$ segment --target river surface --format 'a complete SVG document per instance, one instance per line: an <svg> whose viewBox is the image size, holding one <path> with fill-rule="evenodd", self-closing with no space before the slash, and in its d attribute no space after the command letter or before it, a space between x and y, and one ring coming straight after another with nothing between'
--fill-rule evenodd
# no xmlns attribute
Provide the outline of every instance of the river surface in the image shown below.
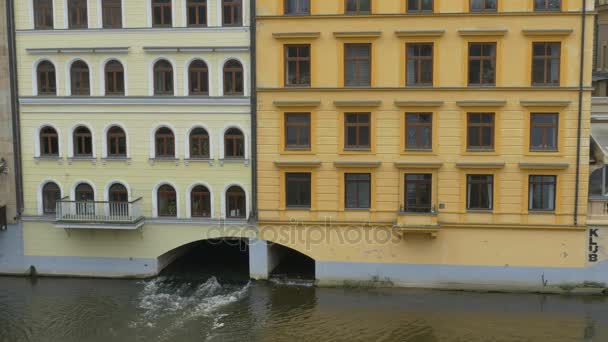
<svg viewBox="0 0 608 342"><path fill-rule="evenodd" d="M38 342L179 341L409 341L415 342L454 341L472 342L483 341L608 341L608 299L601 297L581 297L391 289L362 289L320 288L265 282L222 281L215 277L188 277L176 275L166 275L150 280L116 280L40 278L33 282L24 278L0 278L0 342L34 341Z"/></svg>

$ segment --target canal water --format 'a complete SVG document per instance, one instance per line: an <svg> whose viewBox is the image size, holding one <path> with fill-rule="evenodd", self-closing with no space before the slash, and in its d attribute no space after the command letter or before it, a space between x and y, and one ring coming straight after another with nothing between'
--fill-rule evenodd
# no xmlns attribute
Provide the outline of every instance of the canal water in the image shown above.
<svg viewBox="0 0 608 342"><path fill-rule="evenodd" d="M223 341L296 341L301 342L350 341L473 342L549 342L608 341L608 298L525 294L481 293L396 289L317 288L305 283L284 281L268 282L248 282L238 265L243 265L237 261L228 269L193 269L196 263L179 263L171 266L158 278L147 280L123 280L44 278L35 279L0 277L0 342L138 342L176 341L180 342ZM187 260L201 260L191 254Z"/></svg>

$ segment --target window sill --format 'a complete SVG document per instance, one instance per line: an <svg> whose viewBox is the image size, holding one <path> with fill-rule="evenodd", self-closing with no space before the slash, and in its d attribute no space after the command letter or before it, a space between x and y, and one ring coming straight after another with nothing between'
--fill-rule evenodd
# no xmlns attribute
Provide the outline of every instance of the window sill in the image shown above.
<svg viewBox="0 0 608 342"><path fill-rule="evenodd" d="M403 152L408 153L432 153L434 149L430 148L408 148L403 151Z"/></svg>
<svg viewBox="0 0 608 342"><path fill-rule="evenodd" d="M211 166L213 166L214 162L214 159L208 158L187 158L189 159L184 159L184 161L185 165L189 165L189 163L207 163Z"/></svg>
<svg viewBox="0 0 608 342"><path fill-rule="evenodd" d="M124 162L130 165L131 163L131 158L127 157L106 157L101 159L102 163L105 164L108 162Z"/></svg>
<svg viewBox="0 0 608 342"><path fill-rule="evenodd" d="M344 208L344 211L361 212L370 212L373 210L370 208Z"/></svg>
<svg viewBox="0 0 608 342"><path fill-rule="evenodd" d="M45 161L49 160L48 161L62 160L64 159L60 156L59 155L55 156L42 156L34 157L35 160Z"/></svg>
<svg viewBox="0 0 608 342"><path fill-rule="evenodd" d="M249 159L241 158L225 158L219 160L220 164L220 166L222 166L226 163L231 164L237 164L241 163L245 165L246 166L248 166L250 162Z"/></svg>
<svg viewBox="0 0 608 342"><path fill-rule="evenodd" d="M82 157L74 156L76 157L71 157L67 158L68 162L70 165L74 162L91 162L92 164L96 164L97 162L97 158L95 157Z"/></svg>
<svg viewBox="0 0 608 342"><path fill-rule="evenodd" d="M467 209L466 212L468 213L489 214L493 214L494 212L494 210L492 209Z"/></svg>
<svg viewBox="0 0 608 342"><path fill-rule="evenodd" d="M469 153L495 153L496 151L495 149L491 148L485 149L481 148L479 149L467 149L466 152Z"/></svg>
<svg viewBox="0 0 608 342"><path fill-rule="evenodd" d="M310 89L311 87L311 85L310 84L302 85L289 85L287 84L283 87L290 89Z"/></svg>
<svg viewBox="0 0 608 342"><path fill-rule="evenodd" d="M528 210L528 214L533 215L554 215L556 214L555 210Z"/></svg>
<svg viewBox="0 0 608 342"><path fill-rule="evenodd" d="M371 148L367 147L363 148L344 148L343 151L348 152L371 152Z"/></svg>
<svg viewBox="0 0 608 342"><path fill-rule="evenodd" d="M530 149L529 152L532 153L559 153L559 150L557 149Z"/></svg>
<svg viewBox="0 0 608 342"><path fill-rule="evenodd" d="M438 212L431 212L433 211L425 212L412 212L402 211L398 211L398 215L401 216L438 216Z"/></svg>
<svg viewBox="0 0 608 342"><path fill-rule="evenodd" d="M158 157L156 158L149 158L149 163L150 165L154 165L156 163L167 163L172 162L170 163L175 163L175 165L179 165L180 160L179 158L165 157L167 158L162 157Z"/></svg>

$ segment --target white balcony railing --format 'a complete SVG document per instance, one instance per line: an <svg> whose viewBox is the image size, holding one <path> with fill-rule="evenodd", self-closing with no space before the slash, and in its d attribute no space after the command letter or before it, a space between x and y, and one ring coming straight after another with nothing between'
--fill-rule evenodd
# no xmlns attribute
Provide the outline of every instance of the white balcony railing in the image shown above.
<svg viewBox="0 0 608 342"><path fill-rule="evenodd" d="M56 215L56 221L63 225L68 224L72 226L75 224L94 225L135 225L143 221L143 217L141 213L141 207L142 199L140 198L131 202L89 201L71 201L63 199L57 202Z"/></svg>

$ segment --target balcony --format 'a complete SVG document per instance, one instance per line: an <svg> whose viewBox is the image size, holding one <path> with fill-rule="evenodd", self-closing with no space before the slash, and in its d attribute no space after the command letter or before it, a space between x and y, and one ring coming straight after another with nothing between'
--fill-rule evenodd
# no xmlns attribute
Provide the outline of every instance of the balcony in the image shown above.
<svg viewBox="0 0 608 342"><path fill-rule="evenodd" d="M590 198L588 204L588 208L587 225L608 225L608 199L598 199Z"/></svg>
<svg viewBox="0 0 608 342"><path fill-rule="evenodd" d="M57 205L55 227L59 228L74 229L91 229L114 230L134 230L139 228L144 225L145 220L141 213L142 198L130 202L90 201L71 201L63 199L58 201Z"/></svg>
<svg viewBox="0 0 608 342"><path fill-rule="evenodd" d="M396 231L404 235L411 234L427 234L434 238L436 237L438 232L439 232L440 226L438 222L438 215L435 208L411 208L407 211L403 206L398 212L397 222L393 228Z"/></svg>

